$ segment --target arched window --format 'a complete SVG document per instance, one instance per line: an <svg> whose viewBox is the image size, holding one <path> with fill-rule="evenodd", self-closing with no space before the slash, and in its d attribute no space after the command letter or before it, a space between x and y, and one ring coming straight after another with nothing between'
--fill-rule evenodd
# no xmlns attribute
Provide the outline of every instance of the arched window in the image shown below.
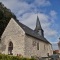
<svg viewBox="0 0 60 60"><path fill-rule="evenodd" d="M37 44L37 50L39 50L39 41Z"/></svg>
<svg viewBox="0 0 60 60"><path fill-rule="evenodd" d="M44 51L46 48L45 43L44 45Z"/></svg>
<svg viewBox="0 0 60 60"><path fill-rule="evenodd" d="M12 52L13 48L13 44L10 40L8 48L8 54L12 55L13 53Z"/></svg>

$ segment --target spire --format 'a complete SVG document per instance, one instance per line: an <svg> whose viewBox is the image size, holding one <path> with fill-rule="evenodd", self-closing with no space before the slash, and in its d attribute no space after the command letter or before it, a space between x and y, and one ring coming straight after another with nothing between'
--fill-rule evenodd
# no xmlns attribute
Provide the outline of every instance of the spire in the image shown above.
<svg viewBox="0 0 60 60"><path fill-rule="evenodd" d="M41 26L41 24L39 20L39 17L37 16L36 26L35 31L40 35L44 37L44 32Z"/></svg>
<svg viewBox="0 0 60 60"><path fill-rule="evenodd" d="M41 24L39 20L39 17L37 16L36 26L35 30L39 30L42 29Z"/></svg>

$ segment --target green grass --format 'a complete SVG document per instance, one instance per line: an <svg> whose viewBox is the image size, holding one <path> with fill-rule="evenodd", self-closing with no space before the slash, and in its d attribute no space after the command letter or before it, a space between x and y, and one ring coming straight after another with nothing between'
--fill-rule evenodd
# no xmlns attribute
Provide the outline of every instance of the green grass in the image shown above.
<svg viewBox="0 0 60 60"><path fill-rule="evenodd" d="M33 58L27 58L16 56L12 56L8 55L0 54L0 60L36 60Z"/></svg>

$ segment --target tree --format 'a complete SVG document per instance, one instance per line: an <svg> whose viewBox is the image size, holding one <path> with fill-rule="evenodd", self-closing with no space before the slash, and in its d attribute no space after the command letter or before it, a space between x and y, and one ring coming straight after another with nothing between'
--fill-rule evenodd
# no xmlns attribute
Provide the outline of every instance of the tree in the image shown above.
<svg viewBox="0 0 60 60"><path fill-rule="evenodd" d="M60 51L60 37L59 40L58 45Z"/></svg>
<svg viewBox="0 0 60 60"><path fill-rule="evenodd" d="M10 20L12 18L16 19L16 16L12 13L10 9L6 8L0 1L0 38L2 34Z"/></svg>

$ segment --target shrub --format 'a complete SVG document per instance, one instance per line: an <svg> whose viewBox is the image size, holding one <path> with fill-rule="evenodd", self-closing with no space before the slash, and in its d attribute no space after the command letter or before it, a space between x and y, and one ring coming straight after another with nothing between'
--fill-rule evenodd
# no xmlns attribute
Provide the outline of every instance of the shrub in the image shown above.
<svg viewBox="0 0 60 60"><path fill-rule="evenodd" d="M0 54L0 60L36 60L33 58L27 58L16 56L12 56L8 55Z"/></svg>

